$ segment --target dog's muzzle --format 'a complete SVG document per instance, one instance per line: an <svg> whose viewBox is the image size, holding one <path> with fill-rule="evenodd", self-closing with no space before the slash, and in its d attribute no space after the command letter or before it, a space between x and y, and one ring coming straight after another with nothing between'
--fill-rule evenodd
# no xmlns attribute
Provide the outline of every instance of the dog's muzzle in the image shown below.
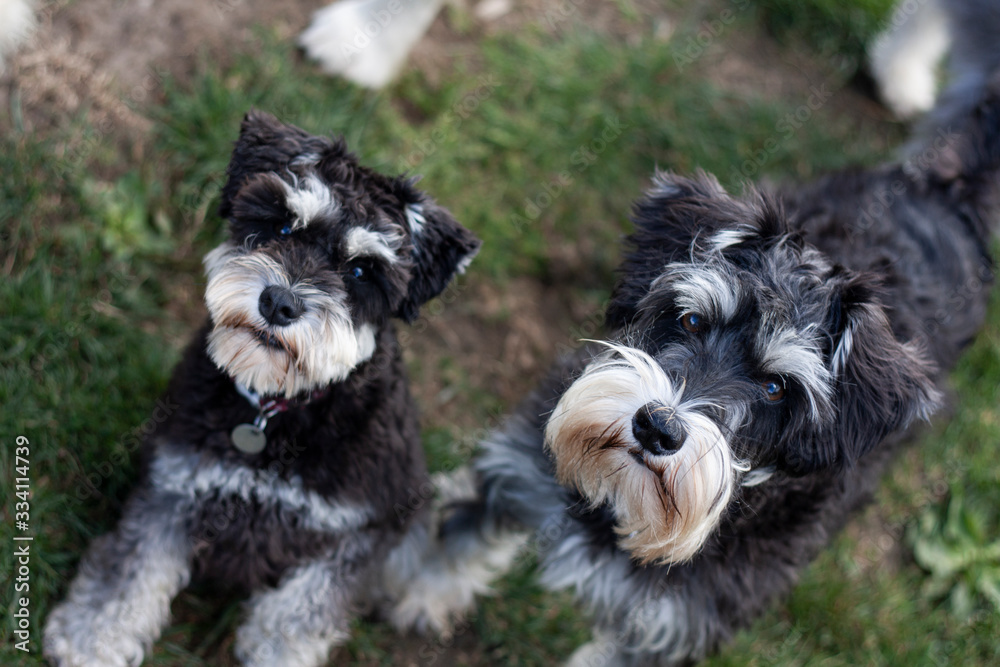
<svg viewBox="0 0 1000 667"><path fill-rule="evenodd" d="M557 481L576 488L594 506L607 504L614 514L620 547L642 562L682 562L693 557L716 528L742 476L750 467L734 456L726 436L732 425L719 421L716 406L704 400L685 396L686 381L675 382L648 353L622 344L603 343L610 349L594 358L560 398L545 427L546 446L553 458Z"/></svg>
<svg viewBox="0 0 1000 667"><path fill-rule="evenodd" d="M293 281L283 265L274 257L224 243L205 257L207 280L205 299L213 324L208 341L208 353L217 366L238 382L262 395L291 397L344 379L361 363L371 358L376 348L376 328L373 324L353 322L346 292L322 290L306 281Z"/></svg>

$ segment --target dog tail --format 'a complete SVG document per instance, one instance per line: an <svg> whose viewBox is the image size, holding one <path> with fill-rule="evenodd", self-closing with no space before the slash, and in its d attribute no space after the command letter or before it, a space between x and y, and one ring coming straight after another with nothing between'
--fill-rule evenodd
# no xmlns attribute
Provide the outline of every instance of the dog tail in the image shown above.
<svg viewBox="0 0 1000 667"><path fill-rule="evenodd" d="M946 85L938 97L934 107L918 125L913 139L906 149L907 156L912 158L917 153L945 153L938 167L943 173L958 177L981 175L1000 169L1000 3L995 0L938 0L948 19L952 42ZM946 142L953 145L957 155L946 155L951 151L941 151L940 147Z"/></svg>
<svg viewBox="0 0 1000 667"><path fill-rule="evenodd" d="M979 102L990 85L991 80L1000 67L1000 3L995 0L937 0L948 23L951 44L948 62L947 83L924 124L940 127L966 117Z"/></svg>
<svg viewBox="0 0 1000 667"><path fill-rule="evenodd" d="M903 171L912 177L935 184L965 212L981 242L987 244L989 239L1000 234L1000 3L995 0L939 0L949 18L953 43L947 83L939 96L935 106L917 126L912 139L904 149Z"/></svg>

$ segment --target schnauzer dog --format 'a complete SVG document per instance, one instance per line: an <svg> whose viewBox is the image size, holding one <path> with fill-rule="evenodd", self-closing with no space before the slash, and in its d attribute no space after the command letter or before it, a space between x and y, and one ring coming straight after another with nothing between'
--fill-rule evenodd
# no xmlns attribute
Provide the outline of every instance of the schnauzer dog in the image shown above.
<svg viewBox="0 0 1000 667"><path fill-rule="evenodd" d="M253 590L248 620L238 629L234 653L246 665L319 665L347 634L350 611L371 598L387 562L397 579L426 523L420 512L405 511L409 490L427 482L415 409L390 317L413 321L421 304L440 293L476 254L480 242L406 178L389 178L360 165L342 141L313 136L254 110L245 117L222 192L221 215L229 221L231 236L206 256L208 323L187 350L168 387L170 403L177 406L146 440L148 460L116 531L93 543L64 602L50 614L45 632L45 654L58 665L137 665L167 622L172 598L193 579L218 581Z"/></svg>
<svg viewBox="0 0 1000 667"><path fill-rule="evenodd" d="M634 229L606 315L607 336L563 360L503 428L486 440L475 463L475 495L449 505L421 575L393 612L397 625L440 629L509 565L520 544L531 538L544 586L573 591L595 623L594 639L571 656L570 665L675 665L692 663L712 652L793 586L801 571L869 496L912 422L928 418L939 405L947 371L983 323L993 271L988 248L1000 187L1000 77L995 77L972 112L954 120L953 132L902 164L838 173L798 189L749 189L740 197L730 195L707 173L688 178L661 172L634 209Z"/></svg>

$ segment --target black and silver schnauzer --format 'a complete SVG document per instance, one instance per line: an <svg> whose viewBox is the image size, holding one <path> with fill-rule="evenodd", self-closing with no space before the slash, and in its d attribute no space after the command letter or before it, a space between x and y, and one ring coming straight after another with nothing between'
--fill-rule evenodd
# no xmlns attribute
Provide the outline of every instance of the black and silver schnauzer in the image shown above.
<svg viewBox="0 0 1000 667"><path fill-rule="evenodd" d="M45 654L58 666L137 666L168 620L172 598L192 580L218 581L254 591L246 621L238 630L234 653L244 665L310 666L324 664L331 648L346 639L350 612L407 573L408 554L425 529L424 514L399 510L427 477L417 420L391 318L413 321L421 304L440 293L476 254L480 242L406 178L389 178L359 164L342 141L313 136L253 110L244 119L222 192L221 215L229 221L231 236L206 256L208 323L187 350L168 387L169 401L178 406L144 443L148 460L116 531L93 542L65 601L50 614L45 631Z"/></svg>
<svg viewBox="0 0 1000 667"><path fill-rule="evenodd" d="M1000 76L980 88L980 100L905 163L835 174L796 189L749 189L741 196L730 195L707 173L688 178L662 172L634 209L634 228L606 316L607 337L564 359L500 431L488 438L475 462L475 495L450 505L420 578L394 611L396 624L441 629L510 565L520 545L531 539L544 586L572 590L594 620L594 638L570 657L569 665L687 665L709 654L792 587L800 573L869 496L913 422L927 418L939 407L948 370L982 325L993 271L988 245L995 230L1000 179Z"/></svg>

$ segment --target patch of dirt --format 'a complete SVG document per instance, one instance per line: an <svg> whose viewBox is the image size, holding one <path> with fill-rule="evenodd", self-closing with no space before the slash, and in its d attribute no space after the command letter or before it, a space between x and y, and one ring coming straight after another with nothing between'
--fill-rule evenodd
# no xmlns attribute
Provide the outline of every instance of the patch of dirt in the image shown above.
<svg viewBox="0 0 1000 667"><path fill-rule="evenodd" d="M183 80L193 72L200 57L225 64L251 44L254 27L263 25L290 39L306 24L310 13L319 5L315 0L288 0L279 4L260 0L147 0L88 0L81 2L49 2L38 13L38 27L31 41L9 62L0 99L3 108L10 108L11 94L18 97L25 131L36 132L63 128L84 111L105 139L140 139L147 125L142 113L160 91L164 72Z"/></svg>
<svg viewBox="0 0 1000 667"><path fill-rule="evenodd" d="M842 112L844 116L884 122L893 120L893 114L871 96L871 92L856 85L853 68L836 59L825 62L807 56L798 58L793 50L781 48L775 41L741 33L726 38L724 49L705 58L704 69L708 78L721 88L733 91L745 96L769 99L785 99L807 104L809 96L818 91L822 95L830 92L828 101L835 113Z"/></svg>
<svg viewBox="0 0 1000 667"><path fill-rule="evenodd" d="M666 36L670 34L675 23L670 10L665 9L662 2L655 0L633 0L630 4L640 21L631 20L622 14L619 3L578 0L509 0L509 11L488 21L476 17L479 8L488 4L497 4L490 0L454 0L432 26L427 35L410 54L411 66L421 71L430 84L437 86L458 62L464 67L475 66L480 54L476 43L483 35L508 34L531 28L553 35L572 30L582 25L590 30L632 42L638 41L647 30L648 23L656 26L656 34Z"/></svg>
<svg viewBox="0 0 1000 667"><path fill-rule="evenodd" d="M854 518L844 529L843 534L848 537L852 544L850 565L860 574L867 576L884 575L892 575L899 571L908 556L903 544L904 530L902 525L889 522L881 515L877 506L872 506L859 516Z"/></svg>
<svg viewBox="0 0 1000 667"><path fill-rule="evenodd" d="M544 285L532 279L520 277L499 286L479 280L459 284L460 295L450 303L450 292L439 302L432 303L415 325L402 336L406 358L419 371L412 374L413 391L421 407L426 425L470 430L496 426L495 418L484 424L481 417L468 412L469 394L492 397L508 410L532 390L558 353L579 344L579 337L595 334L603 318L601 304L588 301L569 285Z"/></svg>
<svg viewBox="0 0 1000 667"><path fill-rule="evenodd" d="M326 4L320 0L135 0L127 3L120 0L58 0L44 4L38 14L38 28L29 43L11 58L0 84L0 108L9 109L12 98L19 105L24 129L31 132L63 128L80 113L90 113L92 122L112 139L121 134L138 141L147 127L141 112L158 94L164 72L183 80L193 72L200 57L224 65L250 48L254 40L254 30L262 26L291 41L307 24L313 12ZM553 31L567 29L580 22L605 33L626 36L634 35L637 23L624 19L615 4L543 0L511 0L509 11L487 20L476 18L475 9L485 1L455 0L456 9L443 11L411 56L411 66L423 70L430 82L437 81L459 61L476 55L478 38L487 33L516 30L529 23ZM633 1L634 10L670 23L660 4L651 0Z"/></svg>

